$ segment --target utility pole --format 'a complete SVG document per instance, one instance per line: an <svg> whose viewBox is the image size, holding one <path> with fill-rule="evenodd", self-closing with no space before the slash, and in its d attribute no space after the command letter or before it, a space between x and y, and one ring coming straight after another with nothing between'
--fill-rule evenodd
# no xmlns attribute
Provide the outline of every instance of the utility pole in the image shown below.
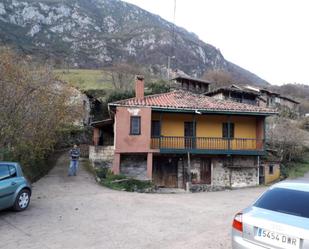
<svg viewBox="0 0 309 249"><path fill-rule="evenodd" d="M171 63L171 59L175 59L175 56L168 56L167 69L167 80L170 80L170 73Z"/></svg>
<svg viewBox="0 0 309 249"><path fill-rule="evenodd" d="M174 4L173 17L172 36L172 50L171 52L172 56L168 56L167 67L167 80L170 80L170 75L171 63L171 59L175 59L176 58L175 55L176 35L175 30L176 26L175 28L176 9L176 0L174 0Z"/></svg>

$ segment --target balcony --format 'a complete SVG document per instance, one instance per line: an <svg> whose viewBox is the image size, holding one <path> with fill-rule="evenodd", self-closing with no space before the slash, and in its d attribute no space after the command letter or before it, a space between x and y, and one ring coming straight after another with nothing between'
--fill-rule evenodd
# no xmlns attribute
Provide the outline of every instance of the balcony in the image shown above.
<svg viewBox="0 0 309 249"><path fill-rule="evenodd" d="M236 138L230 139L219 137L186 137L164 136L160 137L152 137L151 142L151 149L159 149L163 153L185 153L189 152L195 154L226 154L249 155L264 155L264 139Z"/></svg>

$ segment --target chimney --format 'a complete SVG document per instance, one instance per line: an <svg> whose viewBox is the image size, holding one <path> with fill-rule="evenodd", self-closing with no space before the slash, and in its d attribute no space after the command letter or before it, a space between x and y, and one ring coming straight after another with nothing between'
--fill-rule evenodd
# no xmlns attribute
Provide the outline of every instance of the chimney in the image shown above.
<svg viewBox="0 0 309 249"><path fill-rule="evenodd" d="M136 75L135 90L135 94L137 99L143 99L144 97L144 76L140 75Z"/></svg>

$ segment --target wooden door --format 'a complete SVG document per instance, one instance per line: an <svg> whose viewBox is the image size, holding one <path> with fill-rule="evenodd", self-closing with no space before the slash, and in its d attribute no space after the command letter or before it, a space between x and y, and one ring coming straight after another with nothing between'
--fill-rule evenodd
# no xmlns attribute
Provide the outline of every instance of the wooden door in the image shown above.
<svg viewBox="0 0 309 249"><path fill-rule="evenodd" d="M259 184L264 184L265 182L265 170L264 166L260 166L259 169Z"/></svg>
<svg viewBox="0 0 309 249"><path fill-rule="evenodd" d="M163 187L176 188L178 184L177 183L177 171L178 159L176 158L163 157L159 157L154 159L154 164L153 179L156 186Z"/></svg>
<svg viewBox="0 0 309 249"><path fill-rule="evenodd" d="M185 144L185 148L192 148L196 147L194 145L193 137L195 137L195 135L194 122L184 122L184 128Z"/></svg>
<svg viewBox="0 0 309 249"><path fill-rule="evenodd" d="M211 160L208 158L201 158L200 172L201 176L201 183L206 184L211 184Z"/></svg>

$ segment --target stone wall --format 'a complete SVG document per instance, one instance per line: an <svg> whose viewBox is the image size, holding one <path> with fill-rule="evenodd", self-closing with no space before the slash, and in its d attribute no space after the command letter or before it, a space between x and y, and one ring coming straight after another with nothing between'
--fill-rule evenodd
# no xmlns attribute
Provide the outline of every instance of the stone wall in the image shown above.
<svg viewBox="0 0 309 249"><path fill-rule="evenodd" d="M224 157L220 158L212 158L212 170L213 168L212 177L212 184L215 186L219 186L235 188L244 187L254 186L258 185L258 181L257 162L256 157L252 156L245 157L234 157L229 159Z"/></svg>
<svg viewBox="0 0 309 249"><path fill-rule="evenodd" d="M225 158L212 158L212 185L226 187L230 187L231 183L230 182L230 170L229 168L225 166L227 162L227 159Z"/></svg>
<svg viewBox="0 0 309 249"><path fill-rule="evenodd" d="M185 178L185 171L184 162L183 158L180 158L178 161L177 175L177 179L178 183L177 181L178 188L185 188L184 180Z"/></svg>
<svg viewBox="0 0 309 249"><path fill-rule="evenodd" d="M92 161L106 161L111 162L113 161L114 153L114 146L89 146L89 159Z"/></svg>
<svg viewBox="0 0 309 249"><path fill-rule="evenodd" d="M257 158L254 156L249 156L227 157L221 156L223 157L213 157L209 158L211 161L211 184L192 184L190 188L192 192L203 191L215 191L220 190L226 188L235 188L255 186L258 185ZM181 159L178 164L178 188L184 188L185 183L187 176L188 165L188 161L185 156L182 161ZM201 156L191 156L191 173L196 174L197 178L197 181L199 181L200 177Z"/></svg>
<svg viewBox="0 0 309 249"><path fill-rule="evenodd" d="M144 154L140 155L121 155L120 164L120 173L126 176L131 177L135 179L142 180L147 180L147 154Z"/></svg>

